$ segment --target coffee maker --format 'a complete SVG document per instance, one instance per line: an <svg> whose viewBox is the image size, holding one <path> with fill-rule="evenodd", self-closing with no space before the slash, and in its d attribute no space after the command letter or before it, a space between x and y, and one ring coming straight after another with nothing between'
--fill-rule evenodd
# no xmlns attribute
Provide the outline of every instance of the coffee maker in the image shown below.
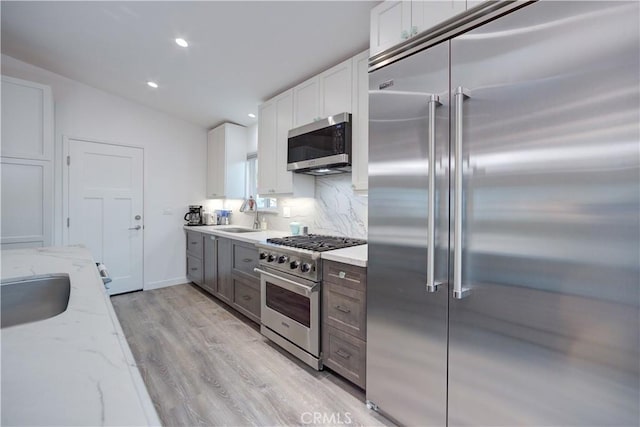
<svg viewBox="0 0 640 427"><path fill-rule="evenodd" d="M185 214L184 219L188 223L185 225L192 226L197 226L203 224L203 206L199 205L189 205L189 211Z"/></svg>

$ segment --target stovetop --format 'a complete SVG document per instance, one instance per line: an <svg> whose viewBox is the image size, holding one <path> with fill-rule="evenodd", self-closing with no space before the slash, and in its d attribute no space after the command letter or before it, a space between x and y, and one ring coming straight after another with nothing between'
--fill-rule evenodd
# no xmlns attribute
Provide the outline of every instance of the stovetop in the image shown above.
<svg viewBox="0 0 640 427"><path fill-rule="evenodd" d="M279 245L318 252L322 252L326 251L339 249L366 244L368 242L363 239L357 239L344 237L309 234L310 235L288 236L280 238L273 238L267 239L267 242L271 244Z"/></svg>

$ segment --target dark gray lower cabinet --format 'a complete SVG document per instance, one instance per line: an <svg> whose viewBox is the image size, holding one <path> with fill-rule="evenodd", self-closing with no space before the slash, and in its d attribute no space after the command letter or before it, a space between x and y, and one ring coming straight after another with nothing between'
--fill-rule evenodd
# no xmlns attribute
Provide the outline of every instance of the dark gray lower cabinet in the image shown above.
<svg viewBox="0 0 640 427"><path fill-rule="evenodd" d="M252 270L258 265L258 250L253 244L193 231L187 231L187 278L208 292L231 306L255 322L260 323L260 286L259 275Z"/></svg>
<svg viewBox="0 0 640 427"><path fill-rule="evenodd" d="M231 275L232 271L232 240L225 238L218 238L218 258L217 256L218 264L218 284L216 296L228 303L231 304L233 300L233 280Z"/></svg>
<svg viewBox="0 0 640 427"><path fill-rule="evenodd" d="M198 285L202 286L204 282L203 261L203 237L202 233L190 231L185 231L186 245L186 273L187 279Z"/></svg>
<svg viewBox="0 0 640 427"><path fill-rule="evenodd" d="M212 235L204 234L204 254L203 259L204 281L202 287L210 293L215 294L217 293L218 285L218 238Z"/></svg>
<svg viewBox="0 0 640 427"><path fill-rule="evenodd" d="M324 366L329 368L362 388L366 386L366 277L366 268L330 261L324 261L323 268L322 340L323 362Z"/></svg>

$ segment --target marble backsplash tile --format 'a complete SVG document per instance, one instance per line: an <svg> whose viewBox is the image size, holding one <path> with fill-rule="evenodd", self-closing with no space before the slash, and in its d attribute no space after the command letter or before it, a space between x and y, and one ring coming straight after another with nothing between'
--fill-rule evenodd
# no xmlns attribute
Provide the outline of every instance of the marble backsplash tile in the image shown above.
<svg viewBox="0 0 640 427"><path fill-rule="evenodd" d="M344 236L367 239L368 213L368 197L353 193L351 186L351 174L345 174L336 175L316 178L315 189L315 198L278 198L278 212L273 214L266 214L269 229L288 231L290 222L298 222L303 225L308 225L310 233ZM207 201L205 205L211 209L219 209L224 208L233 210L231 223L243 226L251 227L254 220L255 214L243 213L239 212L242 200L226 200L224 201ZM284 218L283 213L283 207L289 207L291 211L291 218Z"/></svg>

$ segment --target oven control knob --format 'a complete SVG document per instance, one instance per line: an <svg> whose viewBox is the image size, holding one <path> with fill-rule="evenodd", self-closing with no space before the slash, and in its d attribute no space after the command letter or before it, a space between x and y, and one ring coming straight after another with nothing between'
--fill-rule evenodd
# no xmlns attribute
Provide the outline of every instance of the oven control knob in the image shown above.
<svg viewBox="0 0 640 427"><path fill-rule="evenodd" d="M268 263L269 262L273 262L275 260L275 256L271 254L269 254L267 258Z"/></svg>
<svg viewBox="0 0 640 427"><path fill-rule="evenodd" d="M259 255L259 259L262 260L266 259L267 257L267 253L265 252L261 252Z"/></svg>
<svg viewBox="0 0 640 427"><path fill-rule="evenodd" d="M300 268L302 272L306 272L304 273L311 271L311 265L308 263L303 263Z"/></svg>
<svg viewBox="0 0 640 427"><path fill-rule="evenodd" d="M292 269L296 269L300 266L300 262L298 261L294 261L290 263L290 268Z"/></svg>
<svg viewBox="0 0 640 427"><path fill-rule="evenodd" d="M288 261L288 257L284 255L278 257L278 263L281 264L286 263Z"/></svg>

